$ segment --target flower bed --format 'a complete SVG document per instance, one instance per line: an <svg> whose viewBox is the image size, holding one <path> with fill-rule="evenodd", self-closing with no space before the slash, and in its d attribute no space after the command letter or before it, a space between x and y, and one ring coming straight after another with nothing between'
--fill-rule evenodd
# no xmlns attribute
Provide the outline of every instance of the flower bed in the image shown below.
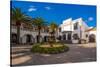
<svg viewBox="0 0 100 67"><path fill-rule="evenodd" d="M52 48L50 45L46 44L41 44L43 45L37 44L33 46L31 50L33 53L40 53L53 54L61 53L69 50L69 47L64 45L59 44L55 44L54 46L54 43Z"/></svg>

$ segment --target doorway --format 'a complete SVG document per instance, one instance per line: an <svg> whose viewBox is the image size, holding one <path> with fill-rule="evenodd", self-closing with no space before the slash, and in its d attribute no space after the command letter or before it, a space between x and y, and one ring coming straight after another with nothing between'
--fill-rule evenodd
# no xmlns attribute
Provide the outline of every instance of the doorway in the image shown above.
<svg viewBox="0 0 100 67"><path fill-rule="evenodd" d="M93 34L89 35L89 42L95 42L95 36L96 35Z"/></svg>
<svg viewBox="0 0 100 67"><path fill-rule="evenodd" d="M11 34L11 43L17 43L17 34Z"/></svg>
<svg viewBox="0 0 100 67"><path fill-rule="evenodd" d="M31 43L31 35L26 35L26 43Z"/></svg>
<svg viewBox="0 0 100 67"><path fill-rule="evenodd" d="M71 33L68 33L67 38L69 40L71 40Z"/></svg>
<svg viewBox="0 0 100 67"><path fill-rule="evenodd" d="M63 40L66 40L66 34L63 35Z"/></svg>

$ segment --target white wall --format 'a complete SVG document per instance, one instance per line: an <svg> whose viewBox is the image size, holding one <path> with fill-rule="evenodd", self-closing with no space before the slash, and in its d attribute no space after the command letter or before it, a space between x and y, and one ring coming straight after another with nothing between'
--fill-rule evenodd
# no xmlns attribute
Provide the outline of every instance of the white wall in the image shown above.
<svg viewBox="0 0 100 67"><path fill-rule="evenodd" d="M87 24L86 24L82 18L77 18L79 19L72 20L72 18L70 18L65 20L64 20L60 26L61 28L61 32L68 31L72 31L72 40L73 38L73 34L78 34L78 35L80 39L80 34L82 31L82 39L84 39L89 40L85 37L87 36L85 35L89 33L84 31L89 28ZM74 31L74 24L77 23L78 21L78 29L75 29ZM80 30L80 23L82 27L81 28ZM66 34L66 39L67 37L67 32ZM60 32L59 35L62 35Z"/></svg>
<svg viewBox="0 0 100 67"><path fill-rule="evenodd" d="M64 19L62 26L61 24L61 29L62 33L64 31L72 31L72 18L70 18L65 20Z"/></svg>
<svg viewBox="0 0 100 67"><path fill-rule="evenodd" d="M22 43L26 43L26 36L27 34L32 35L32 42L36 42L35 43L37 42L37 38L36 37L38 34L38 32L27 30L20 29L20 36ZM42 41L44 37L44 36L48 36L50 34L48 33L41 32L41 39L40 40ZM11 33L17 33L17 29L15 28L11 28Z"/></svg>
<svg viewBox="0 0 100 67"><path fill-rule="evenodd" d="M82 18L77 18L79 19L73 20L73 22L74 24L78 22L79 22L78 25L78 29L77 29L72 32L74 33L72 34L77 33L80 38L80 33L82 33L82 39L86 39L86 34L87 34L89 33L84 31L88 29L88 25L86 24ZM81 23L81 27L80 29L80 25Z"/></svg>

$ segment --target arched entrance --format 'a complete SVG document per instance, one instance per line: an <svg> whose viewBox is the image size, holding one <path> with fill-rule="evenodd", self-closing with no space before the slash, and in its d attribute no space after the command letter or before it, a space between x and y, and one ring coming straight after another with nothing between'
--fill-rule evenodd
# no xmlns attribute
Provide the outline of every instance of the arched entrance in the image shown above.
<svg viewBox="0 0 100 67"><path fill-rule="evenodd" d="M38 36L37 34L36 39L37 43L42 42L42 36Z"/></svg>
<svg viewBox="0 0 100 67"><path fill-rule="evenodd" d="M25 44L30 44L35 43L35 38L30 34L25 34L20 38L22 39L22 43Z"/></svg>
<svg viewBox="0 0 100 67"><path fill-rule="evenodd" d="M38 44L40 37L37 35L36 38Z"/></svg>
<svg viewBox="0 0 100 67"><path fill-rule="evenodd" d="M69 40L71 40L71 33L68 33L67 38Z"/></svg>
<svg viewBox="0 0 100 67"><path fill-rule="evenodd" d="M27 34L29 35L26 35L26 43L32 43L31 35Z"/></svg>
<svg viewBox="0 0 100 67"><path fill-rule="evenodd" d="M48 36L44 36L44 42L47 42L48 40Z"/></svg>
<svg viewBox="0 0 100 67"><path fill-rule="evenodd" d="M60 40L61 40L62 36L60 34L57 39Z"/></svg>
<svg viewBox="0 0 100 67"><path fill-rule="evenodd" d="M89 37L89 42L95 42L95 35L94 34L90 34Z"/></svg>
<svg viewBox="0 0 100 67"><path fill-rule="evenodd" d="M63 35L63 40L66 40L66 34Z"/></svg>
<svg viewBox="0 0 100 67"><path fill-rule="evenodd" d="M11 43L15 43L16 45L17 41L17 34L11 34Z"/></svg>

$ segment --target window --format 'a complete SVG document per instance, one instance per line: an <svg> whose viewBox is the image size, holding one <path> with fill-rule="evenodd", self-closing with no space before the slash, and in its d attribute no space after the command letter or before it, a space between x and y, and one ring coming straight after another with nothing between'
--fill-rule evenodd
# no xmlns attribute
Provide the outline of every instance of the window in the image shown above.
<svg viewBox="0 0 100 67"><path fill-rule="evenodd" d="M74 24L74 30L78 29L78 22Z"/></svg>
<svg viewBox="0 0 100 67"><path fill-rule="evenodd" d="M76 39L74 40L79 39L78 34L73 34L73 39Z"/></svg>
<svg viewBox="0 0 100 67"><path fill-rule="evenodd" d="M88 34L86 34L86 39L88 36Z"/></svg>

